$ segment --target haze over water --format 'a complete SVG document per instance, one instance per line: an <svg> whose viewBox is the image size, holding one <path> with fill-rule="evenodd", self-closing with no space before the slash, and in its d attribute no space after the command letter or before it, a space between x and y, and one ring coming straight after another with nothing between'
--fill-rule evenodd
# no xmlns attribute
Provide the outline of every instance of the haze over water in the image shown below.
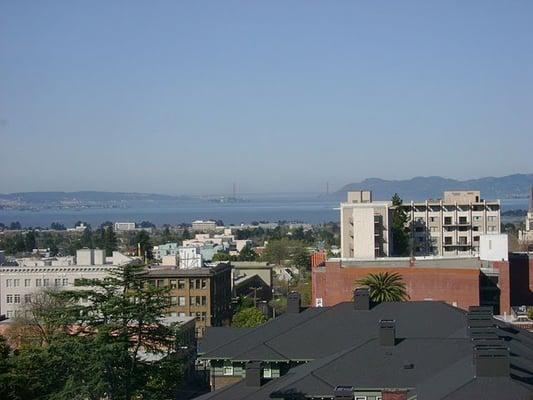
<svg viewBox="0 0 533 400"><path fill-rule="evenodd" d="M53 222L58 222L70 227L80 220L87 222L95 228L105 221L131 221L136 222L149 221L157 225L170 224L189 223L198 219L210 219L221 220L227 225L233 224L250 223L254 221L297 221L315 224L332 221L339 222L338 201L303 198L290 199L260 199L245 203L226 204L196 201L186 202L155 202L149 205L133 205L129 208L88 209L74 210L65 209L32 211L0 210L0 222L7 224L18 220L23 226L46 227ZM501 201L503 211L514 209L527 209L527 199L506 199Z"/></svg>

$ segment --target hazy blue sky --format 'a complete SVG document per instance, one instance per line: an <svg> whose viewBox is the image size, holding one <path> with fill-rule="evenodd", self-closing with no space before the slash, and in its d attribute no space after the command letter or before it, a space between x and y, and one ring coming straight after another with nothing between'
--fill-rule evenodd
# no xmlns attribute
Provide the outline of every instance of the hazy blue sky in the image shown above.
<svg viewBox="0 0 533 400"><path fill-rule="evenodd" d="M142 1L46 1L0 0L0 192L84 189L173 193L202 193L229 192L234 180L242 192L283 191L320 191L328 180L332 188L368 177L401 178L424 175L465 178L533 171L533 1L354 1L164 1L160 0Z"/></svg>

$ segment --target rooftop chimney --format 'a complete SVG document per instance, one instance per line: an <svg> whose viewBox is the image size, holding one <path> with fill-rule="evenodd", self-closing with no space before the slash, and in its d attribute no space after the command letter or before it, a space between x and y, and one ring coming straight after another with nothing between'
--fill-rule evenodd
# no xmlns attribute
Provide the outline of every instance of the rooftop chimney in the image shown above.
<svg viewBox="0 0 533 400"><path fill-rule="evenodd" d="M261 361L249 361L246 365L245 385L249 387L261 387Z"/></svg>
<svg viewBox="0 0 533 400"><path fill-rule="evenodd" d="M354 290L354 306L355 310L363 310L367 311L370 310L370 289L367 287L359 287Z"/></svg>
<svg viewBox="0 0 533 400"><path fill-rule="evenodd" d="M394 346L396 342L396 335L395 328L396 324L395 320L383 319L379 321L379 339L380 345L385 346Z"/></svg>
<svg viewBox="0 0 533 400"><path fill-rule="evenodd" d="M509 349L501 341L501 344L481 345L474 345L474 361L476 377L499 377L508 376L510 373Z"/></svg>
<svg viewBox="0 0 533 400"><path fill-rule="evenodd" d="M334 389L334 400L353 400L354 398L354 387L352 386L336 386Z"/></svg>
<svg viewBox="0 0 533 400"><path fill-rule="evenodd" d="M293 291L288 294L287 303L287 313L299 313L301 309L301 301L300 294L297 292Z"/></svg>

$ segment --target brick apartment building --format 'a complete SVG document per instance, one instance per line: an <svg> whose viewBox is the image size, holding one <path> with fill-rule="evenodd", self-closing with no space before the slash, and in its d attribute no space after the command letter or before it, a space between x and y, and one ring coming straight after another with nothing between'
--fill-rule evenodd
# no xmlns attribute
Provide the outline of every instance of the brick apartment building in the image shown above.
<svg viewBox="0 0 533 400"><path fill-rule="evenodd" d="M146 279L151 280L156 287L170 287L170 294L171 304L167 313L172 316L192 316L196 318L196 333L198 337L202 337L206 327L227 325L231 317L231 265L222 263L215 266L209 266L187 269L175 268L154 268L146 271Z"/></svg>

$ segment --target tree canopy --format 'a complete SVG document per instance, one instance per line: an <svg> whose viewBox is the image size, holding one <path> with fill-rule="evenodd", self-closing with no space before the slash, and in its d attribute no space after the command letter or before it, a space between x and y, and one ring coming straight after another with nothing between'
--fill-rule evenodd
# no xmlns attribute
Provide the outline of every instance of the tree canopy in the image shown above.
<svg viewBox="0 0 533 400"><path fill-rule="evenodd" d="M383 272L378 273L372 273L357 281L357 284L369 287L371 300L377 303L385 302L406 301L409 297L406 291L406 288L401 275L397 273Z"/></svg>
<svg viewBox="0 0 533 400"><path fill-rule="evenodd" d="M233 317L233 321L232 325L235 327L255 327L262 324L268 320L263 313L258 309L254 307L244 308L237 312Z"/></svg>
<svg viewBox="0 0 533 400"><path fill-rule="evenodd" d="M179 326L172 324L163 324L162 317L169 301L168 288L158 288L143 281L140 267L127 265L116 269L107 279L80 280L75 284L80 287L74 290L44 292L33 300L14 329L24 329L23 341L16 352L12 351L0 339L0 358L7 353L7 364L0 359L0 384L9 379L8 388L2 387L1 398L6 400L25 399L100 399L119 400L176 398L182 383L182 361L175 351L181 347L181 336ZM155 354L155 361L147 361L142 354Z"/></svg>

